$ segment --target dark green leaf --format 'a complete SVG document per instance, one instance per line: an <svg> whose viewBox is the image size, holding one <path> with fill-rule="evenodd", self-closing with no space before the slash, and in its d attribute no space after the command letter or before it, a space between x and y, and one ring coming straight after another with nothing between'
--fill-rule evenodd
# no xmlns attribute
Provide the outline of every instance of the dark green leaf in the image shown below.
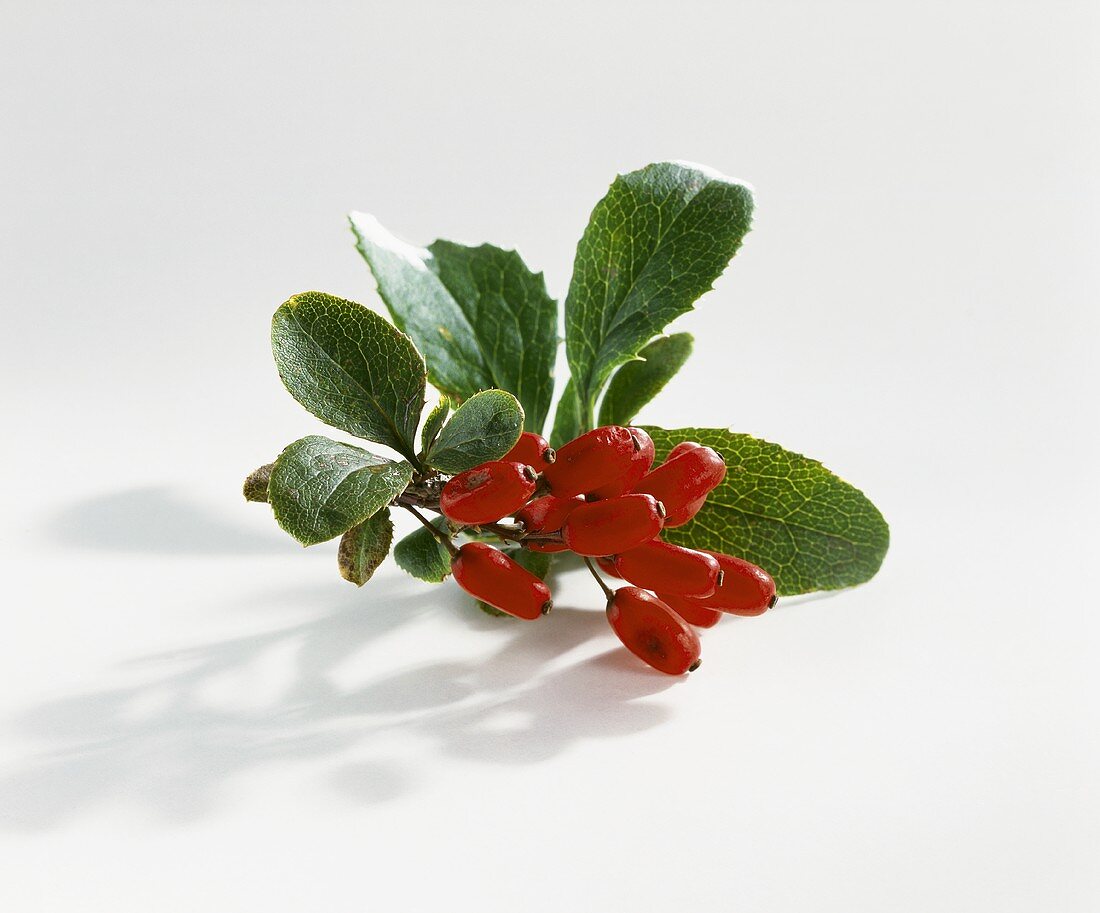
<svg viewBox="0 0 1100 913"><path fill-rule="evenodd" d="M389 232L372 216L362 213L352 213L349 218L359 251L367 262L376 280L379 293L398 327L410 336L425 356L430 367L430 381L441 391L460 401L480 390L495 386L485 363L472 325L442 281L427 265L431 253L401 240Z"/></svg>
<svg viewBox="0 0 1100 913"><path fill-rule="evenodd" d="M368 519L345 532L340 541L338 553L338 564L341 576L360 587L367 582L388 554L392 545L394 528L388 508L383 508Z"/></svg>
<svg viewBox="0 0 1100 913"><path fill-rule="evenodd" d="M414 440L424 402L425 368L423 359L410 340L380 316L355 303L316 291L293 296L276 311L272 324L272 346L279 373L288 390L306 409L328 424L365 439L390 446L409 459L414 459Z"/></svg>
<svg viewBox="0 0 1100 913"><path fill-rule="evenodd" d="M558 343L557 304L547 293L543 276L530 271L517 252L502 249L486 244L473 248L438 239L428 248L433 258L427 263L437 274L459 304L473 328L494 387L514 393L524 408L527 430L541 433L548 414L553 392L553 372Z"/></svg>
<svg viewBox="0 0 1100 913"><path fill-rule="evenodd" d="M450 412L450 403L446 395L442 395L437 403L428 414L421 429L421 448L426 453L431 447L439 433Z"/></svg>
<svg viewBox="0 0 1100 913"><path fill-rule="evenodd" d="M524 425L524 412L513 394L500 390L489 390L476 394L461 405L439 434L434 445L424 459L431 466L447 473L455 474L490 460L500 459L516 444Z"/></svg>
<svg viewBox="0 0 1100 913"><path fill-rule="evenodd" d="M471 247L440 240L425 250L403 242L381 226L373 216L354 212L350 217L358 248L373 271L380 294L400 328L409 334L427 357L432 384L460 402L483 389L498 388L514 393L526 410L528 430L541 431L551 402L557 342L557 304L547 294L543 277L530 271L516 252L487 245Z"/></svg>
<svg viewBox="0 0 1100 913"><path fill-rule="evenodd" d="M277 523L304 545L312 545L335 537L372 516L404 490L412 477L412 466L405 461L397 462L379 457L364 450L319 436L308 436L289 445L277 459L270 478L269 495Z"/></svg>
<svg viewBox="0 0 1100 913"><path fill-rule="evenodd" d="M599 425L628 425L642 408L659 393L684 364L692 352L693 340L689 333L681 333L655 339L638 353L641 360L626 362L612 377L600 407Z"/></svg>
<svg viewBox="0 0 1100 913"><path fill-rule="evenodd" d="M880 512L861 492L829 471L819 462L750 436L713 428L687 428L672 430L646 427L653 438L659 461L680 441L693 440L718 450L729 468L724 482L712 493L702 511L685 526L664 531L663 537L672 543L737 555L760 565L775 578L781 596L851 586L869 580L878 570L889 546L889 529Z"/></svg>
<svg viewBox="0 0 1100 913"><path fill-rule="evenodd" d="M556 448L560 447L577 437L581 432L581 422L580 405L574 382L570 379L566 385L561 398L557 405L554 424L550 440L552 446Z"/></svg>
<svg viewBox="0 0 1100 913"><path fill-rule="evenodd" d="M262 466L252 472L246 479L243 485L243 493L246 500L254 502L265 502L269 501L268 492L269 482L274 463L270 463Z"/></svg>
<svg viewBox="0 0 1100 913"><path fill-rule="evenodd" d="M691 309L693 302L710 288L739 247L751 223L752 199L749 189L713 172L678 163L658 163L619 177L596 207L577 249L573 274L565 306L567 357L580 399L582 428L591 427L593 406L607 377L620 365L633 358L643 346L676 317Z"/></svg>
<svg viewBox="0 0 1100 913"><path fill-rule="evenodd" d="M394 557L398 565L409 574L425 582L440 583L451 573L451 564L450 555L441 543L425 527L420 527L399 541L394 550ZM431 521L436 528L443 531L447 529L446 519L440 517Z"/></svg>

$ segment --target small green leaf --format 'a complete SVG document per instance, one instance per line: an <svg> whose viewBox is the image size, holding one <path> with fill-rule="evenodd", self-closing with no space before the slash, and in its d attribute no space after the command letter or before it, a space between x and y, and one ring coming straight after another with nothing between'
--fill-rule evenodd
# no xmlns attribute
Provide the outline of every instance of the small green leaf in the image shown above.
<svg viewBox="0 0 1100 913"><path fill-rule="evenodd" d="M397 238L368 214L352 213L349 219L361 253L373 272L380 294L398 326L410 336L427 357L431 383L460 402L484 389L504 389L518 397L527 415L528 430L540 431L546 419L553 392L553 369L557 347L557 303L547 294L543 277L531 271L517 253L486 244L474 248L437 239L428 249L418 248Z"/></svg>
<svg viewBox="0 0 1100 913"><path fill-rule="evenodd" d="M594 210L577 249L573 275L565 305L567 358L580 400L582 430L592 426L594 405L608 376L620 365L634 358L642 347L676 317L691 309L694 301L709 289L738 249L751 224L752 198L748 188L712 171L677 163L658 163L618 177Z"/></svg>
<svg viewBox="0 0 1100 913"><path fill-rule="evenodd" d="M388 554L392 545L394 528L388 508L382 508L376 514L345 532L340 541L338 552L338 565L342 577L360 587L368 581Z"/></svg>
<svg viewBox="0 0 1100 913"><path fill-rule="evenodd" d="M279 373L289 392L310 412L330 425L356 436L389 446L414 461L414 440L424 402L425 362L410 340L384 319L356 303L318 292L307 292L292 297L275 312L272 323L272 346Z"/></svg>
<svg viewBox="0 0 1100 913"><path fill-rule="evenodd" d="M425 420L421 430L421 447L425 453L431 448L450 412L450 403L446 395L441 395L439 401L431 410Z"/></svg>
<svg viewBox="0 0 1100 913"><path fill-rule="evenodd" d="M565 386L562 396L557 405L554 424L550 440L552 447L559 448L581 434L581 409L574 382L571 378Z"/></svg>
<svg viewBox="0 0 1100 913"><path fill-rule="evenodd" d="M269 500L268 492L269 482L274 463L270 463L262 466L252 472L246 479L243 485L243 493L246 500L253 502L265 502Z"/></svg>
<svg viewBox="0 0 1100 913"><path fill-rule="evenodd" d="M490 616L500 618L511 618L515 617L508 613L501 611L485 602L481 600L475 600L476 605L481 611Z"/></svg>
<svg viewBox="0 0 1100 913"><path fill-rule="evenodd" d="M764 568L775 578L780 596L852 586L869 580L879 569L889 546L889 529L879 510L858 490L825 468L821 463L768 442L719 428L688 428L669 430L647 426L660 461L680 441L693 440L719 451L727 465L726 477L693 520L681 527L664 530L662 537L672 543L740 556Z"/></svg>
<svg viewBox="0 0 1100 913"><path fill-rule="evenodd" d="M693 348L693 337L686 332L655 339L638 353L641 360L626 362L612 377L600 407L599 425L628 425L645 405L657 395L685 363Z"/></svg>
<svg viewBox="0 0 1100 913"><path fill-rule="evenodd" d="M439 434L434 445L424 458L430 466L447 473L459 473L487 461L500 459L514 446L524 426L524 411L512 394L499 390L487 390L475 395L462 404Z"/></svg>
<svg viewBox="0 0 1100 913"><path fill-rule="evenodd" d="M512 548L504 550L510 557L523 567L544 581L550 571L553 557L552 553L534 551L522 548Z"/></svg>
<svg viewBox="0 0 1100 913"><path fill-rule="evenodd" d="M394 550L394 557L398 565L409 574L425 582L441 583L451 572L451 562L450 555L440 542L425 527L420 527L399 541ZM434 527L444 532L448 528L445 518L439 517L431 521Z"/></svg>
<svg viewBox="0 0 1100 913"><path fill-rule="evenodd" d="M307 546L329 540L371 517L405 489L412 477L412 466L405 461L397 462L382 458L356 447L337 442L321 436L308 436L289 445L276 460L270 477L269 494L277 523L298 541Z"/></svg>

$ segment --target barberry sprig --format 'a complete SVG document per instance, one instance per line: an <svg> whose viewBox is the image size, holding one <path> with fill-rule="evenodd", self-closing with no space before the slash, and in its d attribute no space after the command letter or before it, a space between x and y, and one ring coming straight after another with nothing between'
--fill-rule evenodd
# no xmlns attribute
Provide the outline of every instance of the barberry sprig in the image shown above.
<svg viewBox="0 0 1100 913"><path fill-rule="evenodd" d="M553 398L559 307L516 252L437 241L424 250L399 240L368 215L353 214L352 229L395 324L353 302L315 291L294 295L275 312L271 337L278 373L291 394L314 415L337 430L390 448L399 460L314 434L295 442L246 479L245 498L270 503L278 523L305 546L340 536L340 574L362 586L391 549L390 506L412 514L420 526L392 548L398 565L424 581L439 582L451 575L488 610L536 621L553 605L545 578L552 559L580 555L604 590L609 624L628 649L659 670L676 675L699 666L698 628L712 627L724 614L759 615L774 606L778 595L854 585L875 575L889 545L888 527L871 501L818 463L770 443L720 428L663 429L633 424L636 413L683 367L693 347L690 334L660 335L671 320L690 309L738 250L751 222L752 198L748 188L705 168L662 162L619 177L595 210L580 242L564 310L566 356L572 373L559 397L550 442L542 436ZM442 396L422 420L429 379ZM595 567L625 584L612 591Z"/></svg>

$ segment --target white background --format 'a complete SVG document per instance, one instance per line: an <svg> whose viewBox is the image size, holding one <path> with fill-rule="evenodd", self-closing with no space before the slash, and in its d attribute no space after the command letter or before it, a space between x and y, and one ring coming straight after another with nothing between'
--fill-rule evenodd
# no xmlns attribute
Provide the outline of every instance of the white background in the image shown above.
<svg viewBox="0 0 1100 913"><path fill-rule="evenodd" d="M295 910L1092 911L1100 904L1096 620L1098 199L1100 16L1094 2L344 3L5 2L0 40L4 628L0 638L0 908L14 911ZM337 578L331 545L302 551L238 494L242 475L298 436L324 430L281 389L267 347L269 314L290 294L313 287L380 306L343 218L361 208L406 238L514 244L561 296L587 215L616 172L671 157L703 162L755 186L755 230L716 290L676 326L697 334L694 359L642 417L665 426L729 424L816 457L866 491L892 523L893 546L874 582L824 599L788 600L759 620L730 619L704 635L704 668L684 682L650 673L616 646L583 575L559 581L554 615L532 626L483 618L450 584L431 589L389 567L361 591Z"/></svg>

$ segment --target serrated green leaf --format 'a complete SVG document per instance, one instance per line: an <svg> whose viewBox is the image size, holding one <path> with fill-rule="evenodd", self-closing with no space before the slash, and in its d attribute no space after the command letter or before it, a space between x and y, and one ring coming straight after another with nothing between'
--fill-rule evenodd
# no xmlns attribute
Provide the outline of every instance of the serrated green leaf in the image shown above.
<svg viewBox="0 0 1100 913"><path fill-rule="evenodd" d="M574 382L570 378L565 387L562 396L557 405L554 424L550 439L551 445L557 449L577 437L581 432L581 409Z"/></svg>
<svg viewBox="0 0 1100 913"><path fill-rule="evenodd" d="M439 434L434 445L424 458L428 465L450 474L462 472L487 461L500 459L515 445L524 426L524 412L516 398L504 390L488 390L474 395L460 406Z"/></svg>
<svg viewBox="0 0 1100 913"><path fill-rule="evenodd" d="M425 356L430 368L430 380L436 388L460 401L481 390L494 386L491 375L483 359L473 327L457 302L435 272L428 268L429 252L401 240L384 228L374 217L364 213L351 213L349 219L359 250L373 273L381 297L399 328L410 336Z"/></svg>
<svg viewBox="0 0 1100 913"><path fill-rule="evenodd" d="M866 582L878 571L889 546L889 529L880 512L864 494L832 473L819 462L750 436L716 428L686 428L671 430L645 426L654 441L657 459L661 461L676 444L689 439L713 448L723 456L728 474L696 517L684 526L665 530L661 536L672 543L737 555L762 567L775 578L780 596L840 588Z"/></svg>
<svg viewBox="0 0 1100 913"><path fill-rule="evenodd" d="M248 475L243 485L243 495L247 501L256 502L265 502L269 500L268 489L271 472L274 467L274 463L269 463L258 468Z"/></svg>
<svg viewBox="0 0 1100 913"><path fill-rule="evenodd" d="M694 301L709 289L736 252L751 223L752 197L748 188L714 172L679 163L658 163L618 177L594 211L578 246L565 309L567 358L580 400L582 430L592 426L593 407L608 376L678 316L691 309Z"/></svg>
<svg viewBox="0 0 1100 913"><path fill-rule="evenodd" d="M356 303L319 292L307 292L292 297L275 312L272 323L272 348L281 378L288 390L304 407L321 420L352 435L392 447L408 459L415 461L414 441L424 400L426 370L423 359L410 340L384 319Z"/></svg>
<svg viewBox="0 0 1100 913"><path fill-rule="evenodd" d="M553 369L557 345L557 304L546 292L543 276L532 272L515 251L508 251L486 244L474 248L438 239L427 249L415 247L397 238L366 213L353 213L349 217L358 248L374 274L380 294L398 326L410 335L427 357L431 383L460 402L482 390L492 388L506 389L519 399L527 414L528 430L540 431L545 422L553 392Z"/></svg>
<svg viewBox="0 0 1100 913"><path fill-rule="evenodd" d="M451 562L449 553L426 528L420 527L400 540L394 549L394 557L397 564L410 575L426 582L441 583L451 573ZM446 530L447 526L445 518L439 517L430 522L439 530Z"/></svg>
<svg viewBox="0 0 1100 913"><path fill-rule="evenodd" d="M318 436L308 436L289 445L276 461L270 477L269 496L277 522L298 541L308 546L332 539L372 516L403 491L410 481L414 469L408 462L387 460L359 448Z"/></svg>
<svg viewBox="0 0 1100 913"><path fill-rule="evenodd" d="M446 395L442 395L437 403L428 414L421 429L421 448L426 453L431 447L443 426L450 412L450 402Z"/></svg>
<svg viewBox="0 0 1100 913"><path fill-rule="evenodd" d="M524 408L527 430L541 433L549 411L553 392L553 372L558 343L557 326L557 302L548 295L543 275L530 270L516 251L502 249L488 244L472 247L438 239L428 247L432 256L428 263L458 302L473 328L494 387L513 393Z"/></svg>
<svg viewBox="0 0 1100 913"><path fill-rule="evenodd" d="M362 586L369 580L388 554L392 545L394 528L388 508L382 508L376 514L345 532L341 538L338 551L338 565L342 577L358 586Z"/></svg>
<svg viewBox="0 0 1100 913"><path fill-rule="evenodd" d="M600 406L598 425L629 425L641 409L658 394L684 364L690 355L693 347L693 337L687 333L679 333L653 340L638 353L641 360L627 362L613 375Z"/></svg>

